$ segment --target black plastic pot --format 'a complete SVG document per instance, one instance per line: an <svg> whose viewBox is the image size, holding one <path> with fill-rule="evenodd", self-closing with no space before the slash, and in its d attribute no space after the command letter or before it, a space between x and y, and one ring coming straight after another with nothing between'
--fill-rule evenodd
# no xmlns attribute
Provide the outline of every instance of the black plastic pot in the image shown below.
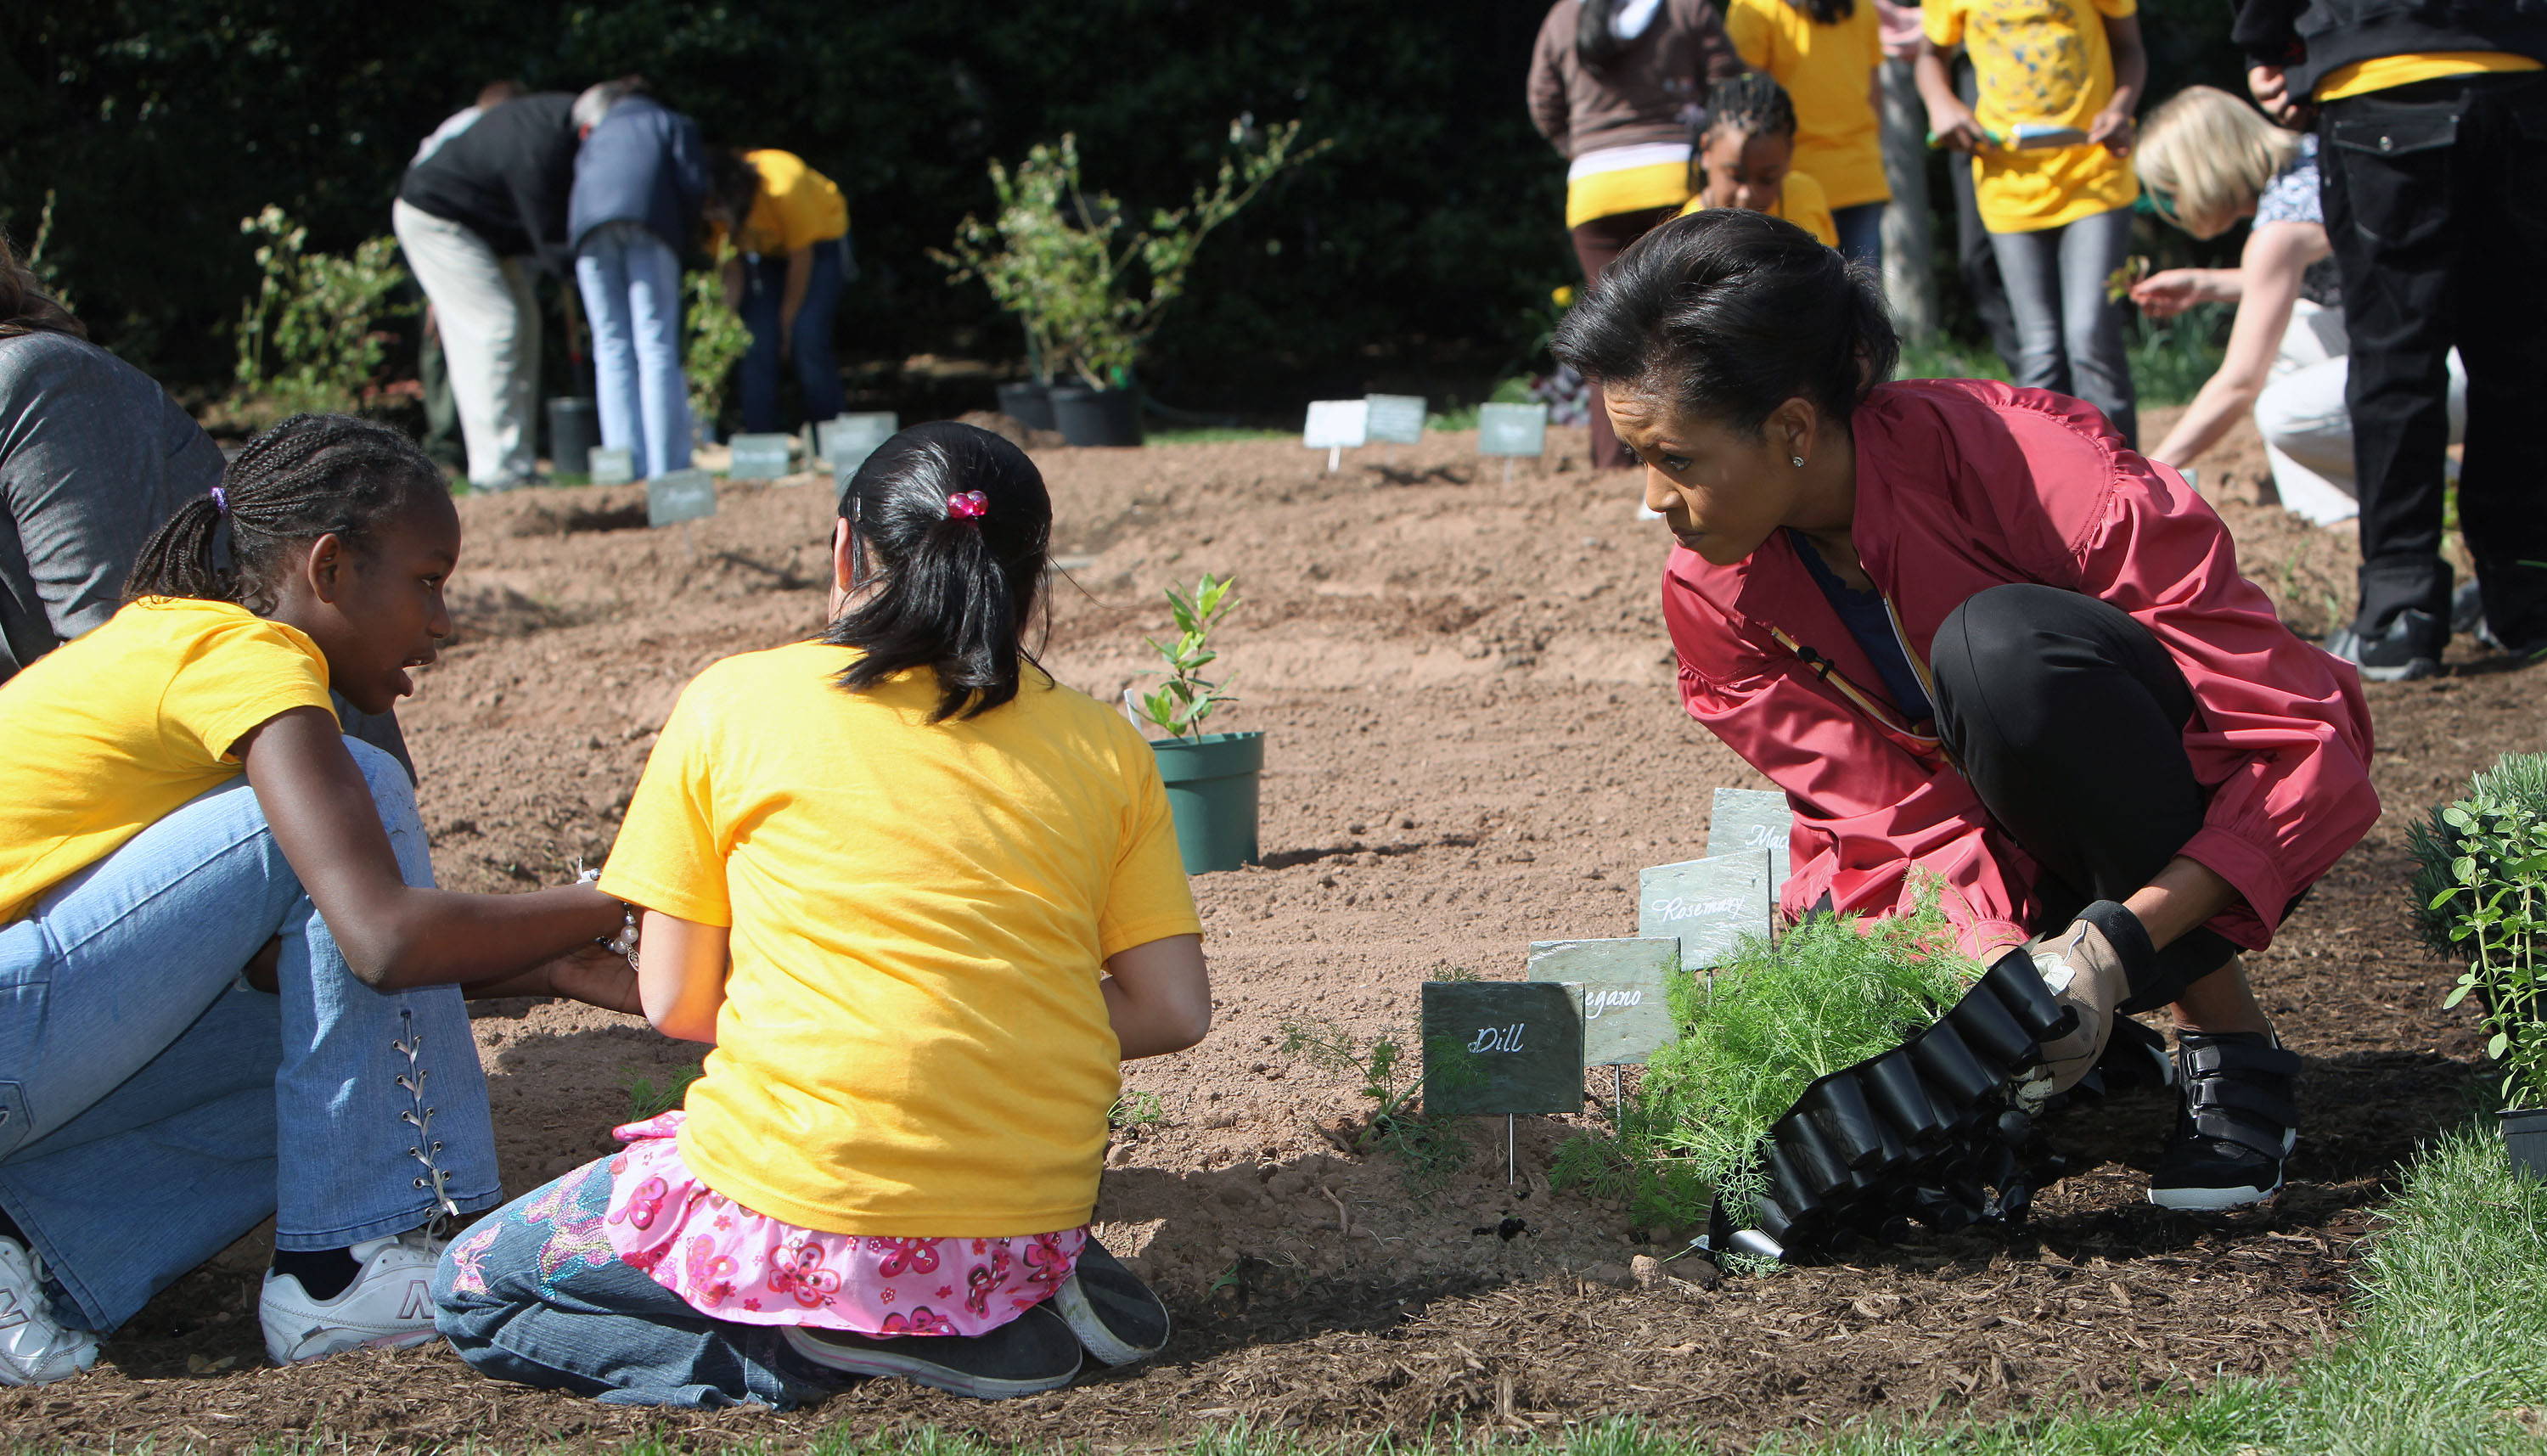
<svg viewBox="0 0 2547 1456"><path fill-rule="evenodd" d="M2504 1110L2498 1114L2503 1127L2506 1152L2514 1169L2536 1179L2547 1180L2547 1109Z"/></svg>
<svg viewBox="0 0 2547 1456"><path fill-rule="evenodd" d="M1031 429L1056 430L1050 385L1038 381L1022 381L1004 384L997 386L998 410Z"/></svg>
<svg viewBox="0 0 2547 1456"><path fill-rule="evenodd" d="M596 400L584 397L553 397L546 402L552 466L555 472L581 475L589 473L589 452L601 445Z"/></svg>
<svg viewBox="0 0 2547 1456"><path fill-rule="evenodd" d="M1127 388L1093 389L1083 385L1056 385L1049 391L1054 424L1069 445L1087 447L1137 447L1143 443L1136 394Z"/></svg>

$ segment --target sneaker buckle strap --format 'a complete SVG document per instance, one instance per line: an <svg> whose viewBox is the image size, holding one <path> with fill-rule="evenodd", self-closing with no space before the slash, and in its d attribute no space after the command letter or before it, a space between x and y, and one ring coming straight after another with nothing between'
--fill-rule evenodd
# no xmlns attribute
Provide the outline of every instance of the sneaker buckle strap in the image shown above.
<svg viewBox="0 0 2547 1456"><path fill-rule="evenodd" d="M2187 1106L2196 1111L2217 1110L2249 1114L2286 1128L2297 1124L2296 1104L2285 1089L2214 1076L2196 1080L2187 1086Z"/></svg>
<svg viewBox="0 0 2547 1456"><path fill-rule="evenodd" d="M2240 1146L2259 1156L2277 1160L2285 1156L2282 1126L2264 1128L2239 1113L2212 1108L2200 1108L2188 1113L2194 1130L2199 1136Z"/></svg>
<svg viewBox="0 0 2547 1456"><path fill-rule="evenodd" d="M2231 1042L2206 1040L2197 1045L2185 1045L2181 1049L2189 1075L2216 1075L2226 1072L2256 1072L2285 1076L2296 1075L2302 1069L2301 1058L2280 1047L2262 1047Z"/></svg>

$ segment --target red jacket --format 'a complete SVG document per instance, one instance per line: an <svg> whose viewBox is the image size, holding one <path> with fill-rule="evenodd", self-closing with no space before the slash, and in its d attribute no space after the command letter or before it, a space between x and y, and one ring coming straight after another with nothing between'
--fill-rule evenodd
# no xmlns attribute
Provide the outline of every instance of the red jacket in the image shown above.
<svg viewBox="0 0 2547 1456"><path fill-rule="evenodd" d="M2243 948L2262 949L2290 900L2366 832L2380 812L2367 772L2373 733L2355 670L2284 628L2262 591L2240 576L2225 525L2173 470L2132 453L2093 407L2063 395L1970 380L1884 385L1853 415L1858 486L1853 541L1864 568L1890 602L1922 662L1947 615L1971 596L1997 583L2037 582L2091 595L2121 608L2151 631L2180 665L2198 705L2183 741L2208 798L2207 821L2182 852L2222 876L2244 898L2208 927ZM1798 816L1782 909L1794 918L1828 894L1840 912L1888 912L1905 905L1914 865L1944 877L1946 909L1974 953L2020 942L2036 912L2034 864L1987 816L1967 780L1932 747L1879 724L1776 640L1775 630L1833 660L1839 673L1880 698L1882 679L1780 532L1743 562L1723 568L1677 549L1667 564L1662 597L1687 711L1785 790Z"/></svg>

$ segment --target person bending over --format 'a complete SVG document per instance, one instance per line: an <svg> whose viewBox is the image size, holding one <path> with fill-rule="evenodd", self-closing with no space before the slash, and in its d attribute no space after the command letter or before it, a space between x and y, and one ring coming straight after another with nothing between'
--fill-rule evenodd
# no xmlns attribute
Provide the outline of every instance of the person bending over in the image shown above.
<svg viewBox="0 0 2547 1456"><path fill-rule="evenodd" d="M839 505L830 627L818 640L724 659L688 685L657 743L600 885L644 909L641 979L647 1014L667 1035L714 1044L683 1110L617 1130L626 1147L512 1204L452 1244L434 1281L443 1330L469 1362L495 1377L641 1404L792 1406L857 1375L896 1375L976 1398L1006 1398L1068 1384L1087 1355L1117 1364L1154 1352L1168 1337L1164 1307L1089 1236L1119 1062L1189 1048L1207 1032L1211 1000L1196 917L1153 750L1121 716L1047 677L1019 642L1047 573L1051 506L1041 477L1021 450L976 427L938 422L900 432L862 464Z"/></svg>
<svg viewBox="0 0 2547 1456"><path fill-rule="evenodd" d="M1644 497L1676 536L1662 590L1686 709L1786 791L1797 816L1784 913L1894 914L1932 874L1967 949L1985 956L2043 934L2054 988L2081 1011L2079 1032L2048 1050L2057 1089L2075 1082L2102 1054L2117 1014L2173 1005L2185 1101L2149 1190L2161 1207L2216 1210L2259 1201L2278 1188L2296 1123L2290 1055L2254 999L2236 952L2263 948L2295 899L2376 820L2369 719L2353 669L2284 629L2262 591L2239 576L2227 530L2175 471L2135 455L2092 407L2049 392L1964 379L1886 384L1898 352L1885 306L1867 281L1794 225L1746 212L1713 212L1677 220L1641 239L1571 311L1552 344L1557 357L1602 383L1610 412L1645 467Z"/></svg>
<svg viewBox="0 0 2547 1456"><path fill-rule="evenodd" d="M452 629L442 593L460 550L460 526L439 471L399 433L353 418L300 415L250 442L211 492L183 504L140 552L119 613L0 685L0 1384L45 1383L90 1367L99 1344L164 1287L271 1216L277 1251L258 1306L267 1350L278 1362L433 1337L423 1286L442 1245L431 1226L500 1199L486 1095L462 994L563 994L633 1012L637 987L625 960L600 953L558 960L623 928L623 907L587 886L495 897L436 891L408 778L387 753L339 733L330 685L366 713L386 713Z"/></svg>
<svg viewBox="0 0 2547 1456"><path fill-rule="evenodd" d="M1682 216L1712 209L1745 209L1794 221L1827 246L1838 247L1839 234L1821 186L1811 175L1792 169L1798 119L1781 84L1764 73L1750 72L1716 84L1710 92L1707 119L1693 144L1690 184L1693 196L1682 210Z"/></svg>
<svg viewBox="0 0 2547 1456"><path fill-rule="evenodd" d="M2319 137L2271 127L2247 102L2215 88L2194 85L2172 97L2152 115L2133 162L2155 213L2199 238L2217 237L2242 217L2253 220L2238 269L2166 269L2134 286L2131 298L2151 318L2168 318L2199 302L2235 302L2236 316L2223 362L2152 457L2180 467L2194 462L2250 409L2267 447L2275 501L2320 525L2335 525L2359 514L2350 418L2345 402L2348 345L2320 199ZM2454 350L2449 359L2452 440L2464 435L2466 379ZM2368 664L2364 677L2380 678L2383 668Z"/></svg>

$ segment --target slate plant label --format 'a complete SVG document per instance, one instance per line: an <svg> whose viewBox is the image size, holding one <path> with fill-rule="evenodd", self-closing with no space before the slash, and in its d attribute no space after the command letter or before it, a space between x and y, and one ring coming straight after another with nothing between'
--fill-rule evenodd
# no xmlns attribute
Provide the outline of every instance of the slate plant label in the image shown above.
<svg viewBox="0 0 2547 1456"><path fill-rule="evenodd" d="M1421 442L1428 415L1428 400L1423 396L1391 394L1369 394L1363 401L1366 407L1365 435L1368 441L1376 443L1416 444Z"/></svg>
<svg viewBox="0 0 2547 1456"><path fill-rule="evenodd" d="M649 526L661 527L712 515L716 512L717 499L714 478L704 471L693 469L664 473L647 481Z"/></svg>
<svg viewBox="0 0 2547 1456"><path fill-rule="evenodd" d="M1454 1115L1579 1113L1583 1107L1584 1023L1574 988L1549 982L1424 984L1422 1018L1428 1076L1436 1071L1437 1048L1461 1062L1463 1074L1427 1081L1424 1098L1428 1114Z"/></svg>
<svg viewBox="0 0 2547 1456"><path fill-rule="evenodd" d="M731 479L774 479L789 473L792 466L795 442L794 437L784 434L738 434L730 441L731 459L728 474Z"/></svg>
<svg viewBox="0 0 2547 1456"><path fill-rule="evenodd" d="M1516 457L1538 457L1543 451L1548 408L1545 404L1486 403L1478 408L1478 450L1481 455Z"/></svg>
<svg viewBox="0 0 2547 1456"><path fill-rule="evenodd" d="M1645 939L1674 938L1679 944L1679 967L1692 972L1722 965L1745 936L1767 938L1772 930L1771 855L1765 849L1647 868L1640 872L1638 936Z"/></svg>
<svg viewBox="0 0 2547 1456"><path fill-rule="evenodd" d="M631 483L635 477L634 450L627 448L607 449L596 447L589 452L588 459L589 479L591 484L606 485Z"/></svg>
<svg viewBox="0 0 2547 1456"><path fill-rule="evenodd" d="M830 463L837 479L843 486L871 452L900 430L898 412L859 412L843 414L817 426L817 454Z"/></svg>
<svg viewBox="0 0 2547 1456"><path fill-rule="evenodd" d="M1578 986L1582 1006L1585 1067L1640 1065L1677 1035L1666 1000L1669 980L1680 969L1680 944L1674 939L1622 938L1533 943L1529 951L1527 979Z"/></svg>
<svg viewBox="0 0 2547 1456"><path fill-rule="evenodd" d="M1791 831L1795 816L1784 792L1718 788L1714 791L1707 848L1709 856L1720 856L1752 849L1768 849L1772 858L1772 899L1777 897L1790 873Z"/></svg>

